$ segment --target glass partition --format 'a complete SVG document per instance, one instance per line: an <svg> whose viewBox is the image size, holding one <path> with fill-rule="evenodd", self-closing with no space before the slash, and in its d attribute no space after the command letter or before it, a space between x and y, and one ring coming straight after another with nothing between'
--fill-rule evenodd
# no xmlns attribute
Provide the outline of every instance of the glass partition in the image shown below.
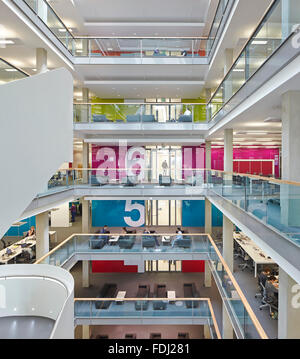
<svg viewBox="0 0 300 359"><path fill-rule="evenodd" d="M13 81L21 79L28 77L28 75L24 72L10 64L4 60L0 58L0 85L3 84Z"/></svg>
<svg viewBox="0 0 300 359"><path fill-rule="evenodd" d="M181 123L206 123L206 104L182 103L155 103L135 104L113 103L96 103L82 104L78 103L74 105L74 123L85 123L90 122L95 123L99 122L112 123Z"/></svg>
<svg viewBox="0 0 300 359"><path fill-rule="evenodd" d="M250 78L282 44L295 30L295 25L299 24L300 20L299 3L295 0L276 0L270 8L238 57L209 102L208 107L208 113L210 122L223 107L239 90Z"/></svg>

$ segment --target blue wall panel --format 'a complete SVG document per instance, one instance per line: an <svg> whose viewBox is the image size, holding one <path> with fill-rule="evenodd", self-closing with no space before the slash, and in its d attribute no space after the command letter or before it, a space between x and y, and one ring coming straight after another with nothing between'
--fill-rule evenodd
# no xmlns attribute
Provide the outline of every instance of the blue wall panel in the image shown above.
<svg viewBox="0 0 300 359"><path fill-rule="evenodd" d="M201 200L197 201L198 200L183 200L182 203L182 226L187 227L204 227L205 223L205 201ZM212 226L222 226L223 218L222 214L216 207L212 205Z"/></svg>
<svg viewBox="0 0 300 359"><path fill-rule="evenodd" d="M25 232L29 230L31 226L36 226L36 223L35 216L32 216L21 221L21 222L25 222L27 223L19 227L10 227L10 229L6 232L5 236L19 236L17 235L23 236L23 232Z"/></svg>
<svg viewBox="0 0 300 359"><path fill-rule="evenodd" d="M131 217L132 221L137 221L141 215L138 210L132 210L131 212L125 211L126 201L124 200L102 200L100 201L92 201L92 226L99 227L106 225L114 227L131 227L125 222L124 217ZM133 203L131 204L138 203L142 205L145 206L145 202L143 201L134 200L129 202Z"/></svg>

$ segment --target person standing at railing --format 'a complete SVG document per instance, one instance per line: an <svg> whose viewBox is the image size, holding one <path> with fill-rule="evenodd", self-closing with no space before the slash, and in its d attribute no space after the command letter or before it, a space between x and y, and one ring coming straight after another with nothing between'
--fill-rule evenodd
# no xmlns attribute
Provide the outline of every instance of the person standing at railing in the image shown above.
<svg viewBox="0 0 300 359"><path fill-rule="evenodd" d="M77 210L75 205L73 202L72 205L70 209L71 215L71 222L75 222L75 218Z"/></svg>
<svg viewBox="0 0 300 359"><path fill-rule="evenodd" d="M31 227L27 233L24 238L34 236L35 234L35 228L36 227L32 226Z"/></svg>
<svg viewBox="0 0 300 359"><path fill-rule="evenodd" d="M166 176L167 175L168 165L166 160L165 159L162 163L163 175Z"/></svg>

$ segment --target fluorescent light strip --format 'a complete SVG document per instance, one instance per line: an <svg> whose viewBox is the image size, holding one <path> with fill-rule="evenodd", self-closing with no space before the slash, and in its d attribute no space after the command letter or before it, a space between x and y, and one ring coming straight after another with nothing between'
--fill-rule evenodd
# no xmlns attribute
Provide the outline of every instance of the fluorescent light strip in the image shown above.
<svg viewBox="0 0 300 359"><path fill-rule="evenodd" d="M24 15L19 13L21 12L20 11L16 9L14 5L7 0L3 0L4 3L32 30L45 44L51 48L51 50L55 52L73 71L75 71L73 66L71 62L63 55L59 52L56 48L46 37L46 36L41 33L41 30L37 30L35 26L35 25L32 24L30 20L26 19Z"/></svg>
<svg viewBox="0 0 300 359"><path fill-rule="evenodd" d="M10 40L0 40L0 45L13 44L14 44L14 41Z"/></svg>

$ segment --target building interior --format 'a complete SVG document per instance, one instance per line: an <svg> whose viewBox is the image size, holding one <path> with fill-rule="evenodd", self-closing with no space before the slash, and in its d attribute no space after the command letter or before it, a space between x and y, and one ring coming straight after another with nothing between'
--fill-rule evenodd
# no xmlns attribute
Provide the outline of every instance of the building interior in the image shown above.
<svg viewBox="0 0 300 359"><path fill-rule="evenodd" d="M300 4L298 0L234 0L127 0L96 1L92 0L1 0L0 5L0 147L1 182L0 237L0 339L217 339L300 339L300 78Z"/></svg>

